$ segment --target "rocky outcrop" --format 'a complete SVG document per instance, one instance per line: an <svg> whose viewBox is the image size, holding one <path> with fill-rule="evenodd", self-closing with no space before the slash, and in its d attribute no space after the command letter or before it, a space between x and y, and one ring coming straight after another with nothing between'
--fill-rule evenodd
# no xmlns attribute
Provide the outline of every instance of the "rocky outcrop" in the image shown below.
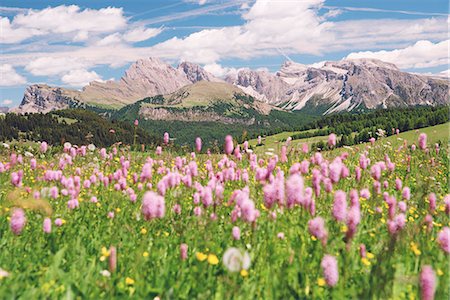
<svg viewBox="0 0 450 300"><path fill-rule="evenodd" d="M181 63L177 69L156 58L148 58L146 59L140 59L131 65L119 81L110 81L102 82L94 81L80 91L42 85L34 85L27 88L24 95L23 101L15 111L20 112L35 112L39 111L46 112L58 109L67 108L71 102L79 102L87 104L109 108L118 108L135 102L144 98L162 94L168 94L173 92L184 86L201 80L212 81L220 81L199 66L191 63Z"/></svg>
<svg viewBox="0 0 450 300"><path fill-rule="evenodd" d="M224 81L215 77L210 73L205 70L201 67L199 65L188 62L183 62L179 64L177 69L183 72L191 83L195 83L201 81L220 82Z"/></svg>
<svg viewBox="0 0 450 300"><path fill-rule="evenodd" d="M222 82L216 82L200 81L184 87L173 93L167 95L150 98L132 105L139 105L138 111L139 117L149 120L183 121L190 122L216 122L228 124L240 124L249 126L255 124L257 115L261 119L268 115L274 107L270 105L256 100L233 85Z"/></svg>
<svg viewBox="0 0 450 300"><path fill-rule="evenodd" d="M265 71L257 71L241 70L233 77L228 77L226 81L235 85L260 100L280 107L287 110L301 110L308 105L325 107L324 114L342 111L349 111L360 108L369 109L392 107L402 107L420 105L438 105L447 104L449 100L449 81L400 71L395 65L372 59L358 59L356 60L345 60L334 62L326 62L320 65L308 66L289 61L283 64L280 70L275 74L271 74Z"/></svg>
<svg viewBox="0 0 450 300"><path fill-rule="evenodd" d="M235 74L226 78L225 82L232 84L247 94L261 101L288 111L319 108L324 114L361 109L373 109L378 108L449 104L449 80L403 72L392 64L373 59L357 59L323 63L312 65L304 65L290 61L284 63L276 74L248 69L241 69ZM141 99L158 95L167 95L178 91L183 92L180 88L199 82L224 82L216 78L199 66L188 62L182 62L175 68L156 58L139 59L131 66L119 81L92 82L80 91L48 86L43 84L33 85L27 88L20 106L12 111L21 112L45 112L77 105L92 105L107 108L119 108L135 102ZM198 86L195 93L204 94Z"/></svg>
<svg viewBox="0 0 450 300"><path fill-rule="evenodd" d="M23 113L27 112L34 113L40 113L38 112L46 113L50 111L76 106L79 104L80 92L65 89L56 87L51 87L44 84L36 84L28 87L25 91L23 99L19 107L9 110L12 112Z"/></svg>
<svg viewBox="0 0 450 300"><path fill-rule="evenodd" d="M176 110L171 110L167 108L161 107L156 108L152 107L142 106L138 114L145 119L155 120L174 121L197 122L217 122L227 124L241 124L249 126L255 123L255 118L242 118L228 117L219 113L212 111L203 111L198 109Z"/></svg>
<svg viewBox="0 0 450 300"><path fill-rule="evenodd" d="M236 74L227 77L225 80L241 89L246 93L264 102L278 104L282 102L286 97L286 92L289 88L289 85L280 78L271 74L267 71L258 71L247 69L242 69Z"/></svg>

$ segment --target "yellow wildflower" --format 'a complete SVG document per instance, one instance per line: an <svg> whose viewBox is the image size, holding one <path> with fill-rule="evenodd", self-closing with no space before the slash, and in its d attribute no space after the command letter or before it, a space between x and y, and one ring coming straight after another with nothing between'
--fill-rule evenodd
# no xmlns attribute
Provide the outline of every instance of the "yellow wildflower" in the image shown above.
<svg viewBox="0 0 450 300"><path fill-rule="evenodd" d="M243 268L240 272L240 274L243 278L244 277L248 276L248 271L244 269Z"/></svg>
<svg viewBox="0 0 450 300"><path fill-rule="evenodd" d="M201 252L197 252L196 255L197 260L202 261L206 260L208 256L205 254Z"/></svg>
<svg viewBox="0 0 450 300"><path fill-rule="evenodd" d="M217 256L213 254L209 254L208 257L208 263L212 265L217 265L219 262L219 260Z"/></svg>
<svg viewBox="0 0 450 300"><path fill-rule="evenodd" d="M132 278L128 277L126 277L125 282L127 285L133 285L135 282Z"/></svg>
<svg viewBox="0 0 450 300"><path fill-rule="evenodd" d="M101 251L102 255L102 256L109 257L110 253L108 249L106 247L102 247Z"/></svg>
<svg viewBox="0 0 450 300"><path fill-rule="evenodd" d="M146 228L141 228L141 231L140 231L142 235L145 235L147 232Z"/></svg>
<svg viewBox="0 0 450 300"><path fill-rule="evenodd" d="M371 265L370 261L365 257L361 258L361 261L364 265L369 266Z"/></svg>
<svg viewBox="0 0 450 300"><path fill-rule="evenodd" d="M150 254L146 251L144 252L143 252L142 256L144 257L148 257L149 255Z"/></svg>
<svg viewBox="0 0 450 300"><path fill-rule="evenodd" d="M418 248L417 244L413 242L411 242L410 245L411 250L413 251L416 256L417 256L421 255L421 251Z"/></svg>
<svg viewBox="0 0 450 300"><path fill-rule="evenodd" d="M322 287L323 285L324 287L326 283L324 279L324 278L318 278L317 280L317 284Z"/></svg>

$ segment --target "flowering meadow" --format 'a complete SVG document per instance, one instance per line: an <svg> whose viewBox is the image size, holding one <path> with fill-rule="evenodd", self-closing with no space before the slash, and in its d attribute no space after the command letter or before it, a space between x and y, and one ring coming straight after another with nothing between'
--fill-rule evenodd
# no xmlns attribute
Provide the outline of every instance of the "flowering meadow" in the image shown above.
<svg viewBox="0 0 450 300"><path fill-rule="evenodd" d="M449 299L450 210L448 152L447 145L432 144L426 134L418 132L413 140L403 140L396 146L382 138L354 146L336 149L336 136L332 133L327 140L330 151L315 152L306 145L294 147L289 139L275 151L257 154L245 143L238 146L230 135L225 139L222 154L212 154L202 147L201 137L197 138L192 153L180 153L170 146L169 134L164 134L164 144L154 149L133 152L130 146L120 145L100 149L92 145L51 146L44 142L27 147L4 145L0 157L0 298L95 299L107 298L188 299Z"/></svg>

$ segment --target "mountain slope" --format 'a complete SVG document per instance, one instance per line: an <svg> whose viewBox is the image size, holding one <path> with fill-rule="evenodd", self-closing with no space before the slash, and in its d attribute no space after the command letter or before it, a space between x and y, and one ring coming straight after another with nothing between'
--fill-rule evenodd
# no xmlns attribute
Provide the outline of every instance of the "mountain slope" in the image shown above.
<svg viewBox="0 0 450 300"><path fill-rule="evenodd" d="M48 112L54 110L75 106L88 105L98 106L108 108L119 108L132 103L142 98L171 93L186 85L194 83L201 80L214 81L220 81L211 74L207 72L197 65L185 62L180 64L176 69L156 58L149 58L147 59L141 59L131 65L122 78L118 81L110 81L102 82L94 81L80 91L48 86L39 84L30 86L26 89L21 105L13 111L21 113L26 112Z"/></svg>
<svg viewBox="0 0 450 300"><path fill-rule="evenodd" d="M139 127L143 128L150 132L161 135L167 131L177 138L176 143L180 145L192 144L197 136L201 136L207 146L215 147L222 142L225 135L230 134L236 137L253 136L259 134L269 134L286 130L291 130L312 121L315 117L298 112L287 112L266 103L256 100L251 96L246 94L236 86L222 82L216 82L201 81L184 87L171 94L149 97L132 104L128 105L113 113L112 119L132 123L135 119L139 119Z"/></svg>
<svg viewBox="0 0 450 300"><path fill-rule="evenodd" d="M141 99L158 95L168 95L188 85L202 81L221 83L226 82L232 84L247 94L261 101L288 111L302 111L315 114L329 114L344 111L363 111L369 109L426 105L436 106L449 103L449 80L403 72L394 65L373 59L344 60L311 65L305 65L289 61L284 63L276 74L248 69L242 69L223 80L216 78L198 65L187 62L181 62L176 69L156 58L139 59L130 67L119 81L93 82L79 91L39 84L30 86L26 89L22 102L15 112L44 112L71 107L93 106L110 109L118 109Z"/></svg>
<svg viewBox="0 0 450 300"><path fill-rule="evenodd" d="M173 93L166 95L161 95L145 99L123 108L116 115L117 119L126 117L131 120L135 118L142 118L148 120L183 121L186 122L217 122L229 124L239 123L240 124L253 125L260 116L268 115L274 107L270 105L256 100L252 97L247 95L238 88L232 85L222 82L215 82L201 81L186 86Z"/></svg>
<svg viewBox="0 0 450 300"><path fill-rule="evenodd" d="M231 83L264 102L279 106L287 110L314 110L326 114L343 111L361 110L392 107L401 107L421 105L440 105L448 103L449 85L448 81L400 71L395 65L372 59L358 59L356 60L344 60L336 62L326 62L319 66L307 66L289 61L283 64L280 70L275 74L271 74L265 71L257 71L241 70L235 75L227 77L226 81Z"/></svg>

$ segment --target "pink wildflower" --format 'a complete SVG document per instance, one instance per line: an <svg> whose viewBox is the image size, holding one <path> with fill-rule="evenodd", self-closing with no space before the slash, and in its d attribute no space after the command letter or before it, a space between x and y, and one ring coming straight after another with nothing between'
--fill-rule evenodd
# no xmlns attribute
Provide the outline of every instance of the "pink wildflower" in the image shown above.
<svg viewBox="0 0 450 300"><path fill-rule="evenodd" d="M116 247L112 246L110 246L109 253L109 269L111 273L115 272L115 271L117 267L117 252Z"/></svg>
<svg viewBox="0 0 450 300"><path fill-rule="evenodd" d="M26 218L24 210L20 208L15 208L12 212L12 214L10 220L10 227L12 231L15 235L19 235L22 231L26 223Z"/></svg>
<svg viewBox="0 0 450 300"><path fill-rule="evenodd" d="M234 240L240 240L240 228L236 226L235 225L232 229L232 235Z"/></svg>
<svg viewBox="0 0 450 300"><path fill-rule="evenodd" d="M429 209L432 214L436 209L436 195L435 193L431 193L428 198L429 202Z"/></svg>
<svg viewBox="0 0 450 300"><path fill-rule="evenodd" d="M426 149L427 145L427 135L425 133L421 133L419 136L418 140L419 148L423 150Z"/></svg>
<svg viewBox="0 0 450 300"><path fill-rule="evenodd" d="M336 285L338 281L339 278L338 265L337 261L335 257L330 255L325 255L321 261L321 265L323 272L324 277L327 284L327 285L332 287Z"/></svg>
<svg viewBox="0 0 450 300"><path fill-rule="evenodd" d="M395 183L396 190L400 191L402 188L402 180L400 178L396 178Z"/></svg>
<svg viewBox="0 0 450 300"><path fill-rule="evenodd" d="M195 147L197 152L201 152L202 146L202 139L199 137L198 136L195 140Z"/></svg>
<svg viewBox="0 0 450 300"><path fill-rule="evenodd" d="M232 153L234 148L233 141L233 139L231 135L227 135L225 138L224 152L228 155Z"/></svg>
<svg viewBox="0 0 450 300"><path fill-rule="evenodd" d="M40 152L42 153L46 153L48 149L48 146L47 142L43 141L42 143L41 141L40 148Z"/></svg>
<svg viewBox="0 0 450 300"><path fill-rule="evenodd" d="M43 222L43 231L48 234L51 233L51 229L52 223L50 218L45 218Z"/></svg>
<svg viewBox="0 0 450 300"><path fill-rule="evenodd" d="M156 218L163 218L165 214L165 204L164 197L159 195L152 191L149 191L144 194L143 198L142 207L141 209L145 219L150 220Z"/></svg>
<svg viewBox="0 0 450 300"><path fill-rule="evenodd" d="M186 260L188 256L188 245L184 243L183 242L180 246L180 256L181 260Z"/></svg>
<svg viewBox="0 0 450 300"><path fill-rule="evenodd" d="M326 230L325 225L324 219L320 217L315 218L308 221L308 227L309 233L318 239L321 240L323 245L327 244L326 243L327 238L328 234Z"/></svg>
<svg viewBox="0 0 450 300"><path fill-rule="evenodd" d="M336 134L332 133L331 133L328 138L328 145L329 147L333 147L336 146Z"/></svg>
<svg viewBox="0 0 450 300"><path fill-rule="evenodd" d="M402 195L403 199L408 200L410 200L410 188L408 187L404 187L402 193Z"/></svg>
<svg viewBox="0 0 450 300"><path fill-rule="evenodd" d="M157 146L156 149L155 154L159 156L160 155L162 154L162 147L161 146Z"/></svg>
<svg viewBox="0 0 450 300"><path fill-rule="evenodd" d="M56 226L61 227L63 224L63 220L60 218L56 218L54 222Z"/></svg>
<svg viewBox="0 0 450 300"><path fill-rule="evenodd" d="M421 298L423 300L433 300L434 298L435 293L436 289L436 276L434 271L431 266L427 265L426 265L422 267L422 270L420 274L420 278Z"/></svg>
<svg viewBox="0 0 450 300"><path fill-rule="evenodd" d="M340 191L336 191L334 197L334 201L332 211L333 217L338 221L345 221L347 213L347 208L346 195L344 191L338 190Z"/></svg>
<svg viewBox="0 0 450 300"><path fill-rule="evenodd" d="M287 207L290 208L294 207L295 204L300 204L303 202L304 194L304 182L302 177L298 174L295 174L290 176L286 182Z"/></svg>
<svg viewBox="0 0 450 300"><path fill-rule="evenodd" d="M365 258L366 256L366 246L364 244L360 244L359 250L360 254L361 259L362 258Z"/></svg>
<svg viewBox="0 0 450 300"><path fill-rule="evenodd" d="M438 234L437 241L440 246L445 253L450 254L450 228L448 227L444 227Z"/></svg>

